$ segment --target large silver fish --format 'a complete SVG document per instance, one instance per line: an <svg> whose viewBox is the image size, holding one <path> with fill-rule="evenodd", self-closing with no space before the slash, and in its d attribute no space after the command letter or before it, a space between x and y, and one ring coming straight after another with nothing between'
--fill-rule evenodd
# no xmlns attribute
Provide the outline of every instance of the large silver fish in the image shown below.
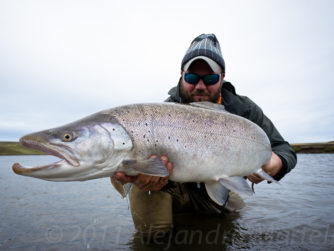
<svg viewBox="0 0 334 251"><path fill-rule="evenodd" d="M148 159L152 154L168 156L169 160L175 165L170 179L177 182L204 182L209 196L220 205L224 203L223 195L224 187L239 193L252 194L251 189L243 177L255 173L268 180L276 182L260 168L271 158L271 147L268 137L260 127L245 118L218 109L224 107L206 102L189 105L166 103L138 104L122 106L100 112L64 126L27 135L19 139L22 145L31 148L37 149L49 154L57 156L62 159L57 162L43 166L31 167L24 167L17 163L13 165L14 172L18 174L53 181L80 181L111 176L118 171L122 171L129 175L136 175L140 173L164 177L169 175L160 158Z"/></svg>

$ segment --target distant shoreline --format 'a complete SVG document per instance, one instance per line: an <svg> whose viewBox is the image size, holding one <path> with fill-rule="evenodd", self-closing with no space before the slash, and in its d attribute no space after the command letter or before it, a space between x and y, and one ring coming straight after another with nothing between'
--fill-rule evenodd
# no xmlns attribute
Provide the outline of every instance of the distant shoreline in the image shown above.
<svg viewBox="0 0 334 251"><path fill-rule="evenodd" d="M3 155L44 155L46 154L42 152L37 150L31 149L24 147L18 142L0 142L0 156Z"/></svg>
<svg viewBox="0 0 334 251"><path fill-rule="evenodd" d="M334 153L334 141L332 141L330 142L311 143L299 143L291 144L296 153Z"/></svg>
<svg viewBox="0 0 334 251"><path fill-rule="evenodd" d="M309 143L299 143L291 144L296 153L334 153L334 141L330 141L332 142ZM19 142L0 142L0 156L3 155L44 155L46 154L42 152L37 150L31 149L21 146Z"/></svg>

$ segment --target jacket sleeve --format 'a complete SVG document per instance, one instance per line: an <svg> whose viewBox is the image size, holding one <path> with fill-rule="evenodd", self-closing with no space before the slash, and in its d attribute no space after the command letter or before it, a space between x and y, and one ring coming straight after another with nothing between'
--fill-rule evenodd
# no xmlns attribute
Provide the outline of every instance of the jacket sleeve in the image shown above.
<svg viewBox="0 0 334 251"><path fill-rule="evenodd" d="M252 121L258 125L264 130L267 135L269 139L271 144L272 150L275 153L281 158L283 165L282 169L274 177L277 181L284 177L284 175L291 171L295 166L297 162L297 157L294 151L288 142L284 140L269 118L263 113L262 109L247 97L243 96L244 101L249 104L249 108L247 117Z"/></svg>

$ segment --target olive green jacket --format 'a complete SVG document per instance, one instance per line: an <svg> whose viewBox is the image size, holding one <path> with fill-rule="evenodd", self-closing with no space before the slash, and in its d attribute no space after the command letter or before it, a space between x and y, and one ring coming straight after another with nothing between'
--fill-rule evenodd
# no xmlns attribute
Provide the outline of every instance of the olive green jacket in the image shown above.
<svg viewBox="0 0 334 251"><path fill-rule="evenodd" d="M271 145L272 149L282 160L283 166L279 173L274 176L275 180L280 180L285 174L289 172L295 167L297 160L296 154L292 148L287 141L285 141L268 117L263 113L262 109L251 100L247 97L236 94L235 88L230 82L224 81L222 91L222 101L224 106L227 111L232 113L246 118L250 120L260 126L265 132L270 140ZM177 86L171 89L168 94L171 95L164 101L171 102L184 103L181 96L180 91L180 81Z"/></svg>

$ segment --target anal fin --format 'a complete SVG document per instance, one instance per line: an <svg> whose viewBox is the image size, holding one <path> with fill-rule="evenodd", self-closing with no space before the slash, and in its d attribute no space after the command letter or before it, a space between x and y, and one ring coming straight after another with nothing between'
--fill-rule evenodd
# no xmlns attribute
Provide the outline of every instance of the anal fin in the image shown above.
<svg viewBox="0 0 334 251"><path fill-rule="evenodd" d="M224 187L224 186L219 183L221 182L213 182L211 183L205 183L206 190L209 196L213 201L219 205L223 206L226 202L228 198L229 192L229 190Z"/></svg>
<svg viewBox="0 0 334 251"><path fill-rule="evenodd" d="M169 174L163 162L160 158L149 158L151 159L141 160L124 160L122 163L123 167L121 171L134 170L138 173L144 174L152 176L167 177Z"/></svg>

